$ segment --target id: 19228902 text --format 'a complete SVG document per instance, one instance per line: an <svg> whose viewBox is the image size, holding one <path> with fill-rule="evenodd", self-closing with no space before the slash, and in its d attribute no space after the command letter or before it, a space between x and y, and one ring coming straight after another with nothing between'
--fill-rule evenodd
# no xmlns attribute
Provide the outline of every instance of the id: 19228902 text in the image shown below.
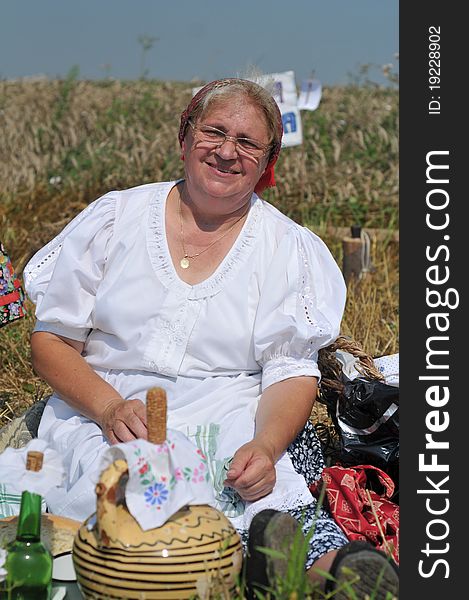
<svg viewBox="0 0 469 600"><path fill-rule="evenodd" d="M428 86L431 96L428 105L428 114L433 115L439 115L441 108L440 83L441 68L440 63L441 58L440 35L440 26L432 26L434 25L428 27Z"/></svg>

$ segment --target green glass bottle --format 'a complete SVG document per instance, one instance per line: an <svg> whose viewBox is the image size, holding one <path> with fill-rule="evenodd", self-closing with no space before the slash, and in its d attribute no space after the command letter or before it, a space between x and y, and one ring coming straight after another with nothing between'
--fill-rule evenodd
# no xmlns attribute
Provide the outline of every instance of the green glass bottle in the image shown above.
<svg viewBox="0 0 469 600"><path fill-rule="evenodd" d="M47 600L51 599L52 579L52 566L53 560L50 552L41 541L41 495L24 491L21 498L20 513L18 519L16 539L9 543L6 548L7 556L5 565L7 572L4 591L2 597L9 600ZM27 469L37 471L41 469L43 456L41 452L28 451Z"/></svg>

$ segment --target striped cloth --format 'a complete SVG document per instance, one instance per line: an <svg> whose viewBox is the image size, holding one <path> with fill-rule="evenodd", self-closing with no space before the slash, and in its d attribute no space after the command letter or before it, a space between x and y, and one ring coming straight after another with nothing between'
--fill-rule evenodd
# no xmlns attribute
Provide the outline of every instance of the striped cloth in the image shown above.
<svg viewBox="0 0 469 600"><path fill-rule="evenodd" d="M4 518L12 516L18 515L20 511L21 497L21 492L12 487L2 483L0 483L0 518ZM41 504L42 513L46 511L46 504L43 498Z"/></svg>

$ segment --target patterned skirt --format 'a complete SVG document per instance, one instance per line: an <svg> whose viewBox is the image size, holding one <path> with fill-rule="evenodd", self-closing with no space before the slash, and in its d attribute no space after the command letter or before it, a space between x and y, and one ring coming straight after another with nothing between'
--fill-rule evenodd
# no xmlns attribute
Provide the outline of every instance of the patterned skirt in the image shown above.
<svg viewBox="0 0 469 600"><path fill-rule="evenodd" d="M318 507L317 499L312 495L310 504L287 511L302 525L304 536L313 530L305 565L306 569L310 568L316 560L331 550L339 549L349 541L346 536L337 524L325 506ZM296 471L304 476L308 486L314 482L318 481L325 466L324 458L319 439L312 424L308 421L305 427L287 449L288 454ZM248 539L248 530L238 530L242 541L244 551L246 552Z"/></svg>

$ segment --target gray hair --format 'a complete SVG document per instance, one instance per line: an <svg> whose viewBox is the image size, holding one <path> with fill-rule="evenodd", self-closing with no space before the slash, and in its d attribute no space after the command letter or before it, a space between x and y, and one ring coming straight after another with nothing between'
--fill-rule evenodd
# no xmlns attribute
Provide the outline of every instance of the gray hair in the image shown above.
<svg viewBox="0 0 469 600"><path fill-rule="evenodd" d="M215 87L209 91L203 99L194 109L190 117L194 122L198 120L211 109L213 105L225 102L237 97L244 97L261 110L264 115L269 135L269 143L274 147L281 144L282 133L280 112L275 100L266 88L252 81L245 79L235 79L219 87Z"/></svg>

